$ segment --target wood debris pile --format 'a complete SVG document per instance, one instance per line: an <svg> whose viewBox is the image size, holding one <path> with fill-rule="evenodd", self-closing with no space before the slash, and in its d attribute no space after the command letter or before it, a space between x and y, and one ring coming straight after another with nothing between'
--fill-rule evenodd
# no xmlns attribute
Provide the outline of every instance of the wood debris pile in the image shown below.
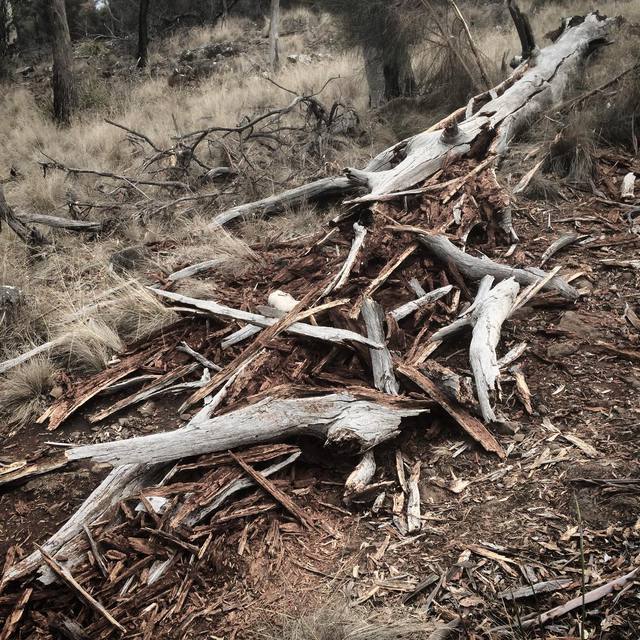
<svg viewBox="0 0 640 640"><path fill-rule="evenodd" d="M265 579L259 572L295 565L306 573L348 583L349 575L326 573L346 538L339 521L365 508L387 537L365 561L372 582L356 599L363 603L383 591L401 592L405 603L424 592L445 622L455 627L461 615L450 596L456 594L463 610L475 608L490 593L507 601L580 588L579 576L563 577L557 561L552 567L515 562L506 547L468 544L448 572L425 577L375 576L385 556L432 529L420 495L421 460L393 454L397 479L389 480L376 463L390 454L387 443L405 430L426 439L446 428L477 444L492 465L516 449L514 422L537 411L521 361L529 345L513 338L511 327L527 308L570 309L585 292L576 286L585 270L533 267L531 226L513 224L518 207L499 181L494 165L501 146L508 145L517 118L545 105L539 95L511 91L527 73L550 74L545 83L565 82L566 52L584 52L601 39L601 17L591 17L559 39L554 53L539 52L534 66L525 64L493 93L477 97L456 116L382 154L387 168L350 169L346 181L367 187L321 236L255 248L260 259L234 280L215 275L215 260L185 268L156 282L151 290L184 316L178 323L134 345L106 370L86 380L65 380L62 394L39 419L52 432L81 413L91 425L109 425L133 408L159 401L173 429L125 439L108 438L63 449L61 454L3 469L0 484L7 485L87 460L110 465L109 474L61 529L31 554L14 547L4 569L0 605L9 609L3 639L22 627L22 637L47 637L54 632L71 638L152 637L162 628L181 638L215 622L217 633L233 628L233 612L251 603L250 588ZM588 250L638 241L621 216L633 227L633 205L623 204L608 218L591 221L617 233L603 241L586 231L558 238L541 256L543 266L567 246ZM343 505L310 500L314 482L298 459L304 453L311 457L337 454L352 470L337 477ZM618 590L628 591L639 569L632 569L556 609L518 620L522 628L545 623ZM604 158L592 208L619 200L618 177L638 170L632 159ZM489 561L498 565L502 580L523 573L529 585L502 593L468 585L491 582L482 569ZM206 299L185 295L182 280L206 277L211 293ZM634 359L634 350L600 337L595 343L605 354ZM242 564L246 548L263 549L262 564ZM442 486L457 496L469 482L455 477ZM588 456L596 450L574 434L566 439ZM533 463L539 467L559 462L543 449ZM630 179L625 177L625 202L629 204ZM20 621L27 607L31 611L25 627ZM227 554L230 547L237 549L237 563ZM66 590L48 586L56 579Z"/></svg>

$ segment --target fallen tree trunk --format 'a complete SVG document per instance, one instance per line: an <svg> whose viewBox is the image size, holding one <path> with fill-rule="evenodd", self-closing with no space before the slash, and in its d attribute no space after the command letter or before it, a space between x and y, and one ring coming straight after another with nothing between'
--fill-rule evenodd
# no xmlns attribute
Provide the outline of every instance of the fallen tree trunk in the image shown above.
<svg viewBox="0 0 640 640"><path fill-rule="evenodd" d="M592 12L582 23L566 29L556 42L540 51L533 62L527 66L519 79L472 114L442 130L418 134L405 146L405 157L399 164L388 170L373 172L369 170L346 169L347 176L369 189L371 195L356 199L360 201L374 201L377 196L407 189L431 176L443 167L466 155L473 149L475 157L492 153L505 154L513 136L536 115L560 103L572 77L576 74L583 59L599 45L604 43L606 34L612 21Z"/></svg>
<svg viewBox="0 0 640 640"><path fill-rule="evenodd" d="M359 450L366 450L397 435L402 418L419 415L427 411L414 402L408 401L385 402L383 395L378 402L358 399L347 393L317 397L290 399L276 399L268 397L257 403L231 413L200 422L188 429L112 442L71 448L64 453L69 460L90 459L115 465L164 462L198 454L225 451L245 446L303 435L325 438L325 444L351 445Z"/></svg>
<svg viewBox="0 0 640 640"><path fill-rule="evenodd" d="M505 154L514 135L537 115L561 103L564 95L580 68L582 61L596 48L606 42L606 35L613 21L594 12L586 16L583 20L569 22L554 43L536 53L532 59L519 66L511 77L490 91L472 98L468 106L460 109L435 127L401 142L384 151L362 170L351 168L345 170L346 178L326 178L253 203L248 203L221 213L214 218L214 223L223 225L238 217L263 213L273 213L285 207L352 191L359 187L368 190L369 194L356 199L355 202L372 202L394 193L408 189L432 176L439 170L466 156L473 150L474 158ZM527 37L523 41L523 55L531 56L535 44Z"/></svg>
<svg viewBox="0 0 640 640"><path fill-rule="evenodd" d="M271 215L283 211L284 209L309 202L321 201L335 196L348 194L358 190L360 186L348 177L341 177L326 177L304 185L299 186L254 202L243 204L224 211L215 216L212 223L213 227L224 225L238 218L245 218L261 215ZM369 162L366 169L373 172L390 167L398 151L405 145L407 141L402 141L380 153Z"/></svg>

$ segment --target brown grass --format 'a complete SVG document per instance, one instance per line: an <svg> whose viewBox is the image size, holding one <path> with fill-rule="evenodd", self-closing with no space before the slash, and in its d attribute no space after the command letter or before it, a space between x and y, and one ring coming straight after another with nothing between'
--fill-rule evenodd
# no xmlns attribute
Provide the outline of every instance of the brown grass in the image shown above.
<svg viewBox="0 0 640 640"><path fill-rule="evenodd" d="M124 349L124 345L117 333L102 320L91 318L86 321L78 324L69 331L64 342L55 352L65 369L75 373L83 373L88 374L98 372L106 368L113 356Z"/></svg>
<svg viewBox="0 0 640 640"><path fill-rule="evenodd" d="M287 620L276 633L266 632L264 637L270 640L337 640L417 640L429 637L437 627L432 623L424 623L409 619L405 614L389 609L378 614L375 618L366 615L366 611L360 608L332 602L312 613L301 617Z"/></svg>
<svg viewBox="0 0 640 640"><path fill-rule="evenodd" d="M44 357L38 357L11 371L10 375L0 380L0 406L9 420L9 424L22 426L40 414L45 407L48 400L48 394L54 386L56 369L51 361Z"/></svg>

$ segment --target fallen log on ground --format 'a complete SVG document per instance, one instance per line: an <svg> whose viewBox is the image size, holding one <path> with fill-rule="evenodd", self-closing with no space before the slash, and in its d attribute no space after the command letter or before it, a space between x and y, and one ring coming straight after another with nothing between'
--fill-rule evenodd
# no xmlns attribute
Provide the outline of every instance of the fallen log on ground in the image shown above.
<svg viewBox="0 0 640 640"><path fill-rule="evenodd" d="M596 49L607 42L606 36L614 20L603 17L596 11L579 20L573 20L565 24L560 34L552 44L540 50L536 49L530 32L521 20L516 20L522 43L524 60L511 77L490 91L472 98L468 106L453 113L434 130L430 129L397 144L383 152L363 169L347 168L345 178L326 178L253 203L249 203L221 213L214 218L214 224L225 224L241 216L278 211L284 207L351 191L358 187L368 190L369 194L356 198L355 202L373 202L421 183L441 169L471 154L476 158L506 155L513 137L539 114L562 103L563 97L577 76L583 61ZM523 17L518 10L516 16Z"/></svg>
<svg viewBox="0 0 640 640"><path fill-rule="evenodd" d="M357 450L365 450L396 436L402 419L423 414L427 409L412 401L385 402L382 395L378 401L360 400L346 392L317 397L287 399L267 398L237 411L200 422L191 428L118 441L71 448L64 452L68 460L90 459L115 465L166 462L188 456L228 450L264 442L271 442L295 436L305 435L325 439L325 444L346 445Z"/></svg>
<svg viewBox="0 0 640 640"><path fill-rule="evenodd" d="M334 196L352 193L360 188L359 184L348 177L326 177L298 187L293 188L257 201L237 206L217 214L213 220L212 226L222 226L238 218L245 219L249 217L261 215L272 215L297 205L324 200ZM390 166L396 152L405 142L401 142L384 151L369 162L367 170L373 172L381 170Z"/></svg>

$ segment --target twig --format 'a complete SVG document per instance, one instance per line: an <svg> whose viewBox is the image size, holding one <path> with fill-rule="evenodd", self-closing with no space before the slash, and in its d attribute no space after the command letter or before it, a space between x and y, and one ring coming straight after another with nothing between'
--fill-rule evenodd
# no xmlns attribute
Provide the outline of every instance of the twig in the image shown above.
<svg viewBox="0 0 640 640"><path fill-rule="evenodd" d="M63 171L69 174L88 175L92 175L119 180L134 186L138 184L168 188L176 188L188 190L190 186L185 183L177 181L159 181L140 179L121 175L110 172L97 170L76 168L68 167L49 156L40 150L40 153L50 160L50 162L44 163L39 163L45 168L52 168Z"/></svg>
<svg viewBox="0 0 640 640"><path fill-rule="evenodd" d="M304 525L308 529L314 528L307 518L304 512L293 501L262 474L246 463L243 459L229 450L229 454L246 473L261 487Z"/></svg>
<svg viewBox="0 0 640 640"><path fill-rule="evenodd" d="M481 61L480 55L474 41L467 22L455 1L456 0L448 0L461 21L469 42L473 54L476 60L481 77L487 90L490 90L492 86L483 65Z"/></svg>
<svg viewBox="0 0 640 640"><path fill-rule="evenodd" d="M164 150L161 149L148 137L146 135L131 129L121 124L115 122L109 119L105 118L104 121L109 124L118 128L122 129L135 136L142 139L150 145L153 149L159 153L164 153Z"/></svg>
<svg viewBox="0 0 640 640"><path fill-rule="evenodd" d="M126 633L126 628L119 623L109 612L109 611L94 598L78 583L67 569L63 567L41 547L36 545L42 556L45 562L58 577L73 590L80 599L102 616L113 626L120 630L121 632Z"/></svg>

